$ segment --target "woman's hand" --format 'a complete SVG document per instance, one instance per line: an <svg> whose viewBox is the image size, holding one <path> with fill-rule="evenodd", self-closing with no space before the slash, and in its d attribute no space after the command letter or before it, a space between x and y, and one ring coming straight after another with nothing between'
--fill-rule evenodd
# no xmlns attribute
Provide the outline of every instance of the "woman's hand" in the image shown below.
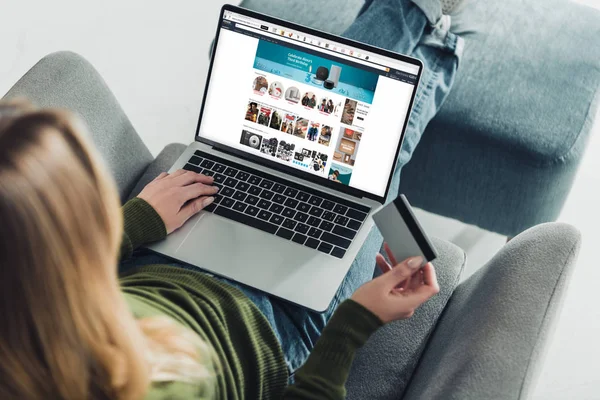
<svg viewBox="0 0 600 400"><path fill-rule="evenodd" d="M213 195L217 193L218 187L212 186L213 178L193 172L184 170L178 170L171 174L163 172L145 187L137 197L143 199L153 207L162 219L164 223L168 234L179 228L191 217L196 214L214 201Z"/></svg>
<svg viewBox="0 0 600 400"><path fill-rule="evenodd" d="M388 246L383 244L390 260L395 266L391 267L381 254L377 254L376 261L383 274L358 288L351 298L375 314L382 322L387 323L395 320L409 318L414 314L415 309L439 292L439 288L433 264L429 263L421 268L423 259L419 257L410 258L399 263L395 260Z"/></svg>

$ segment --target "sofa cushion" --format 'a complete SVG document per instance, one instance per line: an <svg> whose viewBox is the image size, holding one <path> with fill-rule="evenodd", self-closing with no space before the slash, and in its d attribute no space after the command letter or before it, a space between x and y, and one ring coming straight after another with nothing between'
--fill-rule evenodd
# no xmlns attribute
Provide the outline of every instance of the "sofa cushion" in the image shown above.
<svg viewBox="0 0 600 400"><path fill-rule="evenodd" d="M403 169L401 187L413 205L497 232L512 236L534 225L556 219L569 191L586 143L598 103L596 99L600 82L600 12L589 7L562 0L507 0L502 2L480 1L471 3L458 15L453 18L452 30L465 38L465 48L454 86L437 116L430 122L410 163Z"/></svg>

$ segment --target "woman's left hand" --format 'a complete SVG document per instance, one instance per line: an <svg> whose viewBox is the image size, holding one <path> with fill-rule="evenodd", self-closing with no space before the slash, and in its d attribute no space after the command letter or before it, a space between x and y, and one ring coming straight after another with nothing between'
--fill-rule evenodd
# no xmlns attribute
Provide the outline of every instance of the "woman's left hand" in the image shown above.
<svg viewBox="0 0 600 400"><path fill-rule="evenodd" d="M214 201L214 196L218 190L216 186L211 186L213 182L213 178L190 171L182 170L178 170L171 174L163 172L146 186L137 197L141 198L153 207L162 219L164 223L168 234L179 228L190 218L199 212Z"/></svg>
<svg viewBox="0 0 600 400"><path fill-rule="evenodd" d="M364 284L355 291L351 298L373 313L384 323L400 319L410 318L418 307L439 292L439 288L433 264L428 263L421 267L423 261L422 257L413 257L398 263L388 246L384 244L385 249L392 264L391 266L380 253L376 256L376 263L382 271L382 275Z"/></svg>

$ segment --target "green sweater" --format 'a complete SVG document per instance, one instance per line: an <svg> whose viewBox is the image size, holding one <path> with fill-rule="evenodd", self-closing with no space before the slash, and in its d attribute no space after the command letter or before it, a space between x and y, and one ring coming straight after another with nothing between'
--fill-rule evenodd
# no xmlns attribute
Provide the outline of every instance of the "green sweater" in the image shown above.
<svg viewBox="0 0 600 400"><path fill-rule="evenodd" d="M220 368L215 381L200 382L196 385L180 382L153 384L146 399L166 400L201 399L261 399L275 398L298 399L343 399L345 395L345 384L355 352L383 324L376 316L353 300L347 300L340 305L327 325L305 364L295 373L295 384L287 386L288 373L282 350L270 325L260 311L241 291L203 273L167 265L152 265L138 268L121 277L121 285L130 309L137 318L166 315L197 333L214 351L219 358ZM143 200L136 198L124 205L124 235L121 250L121 258L129 258L134 249L146 243L162 239L166 236L164 223L152 207Z"/></svg>

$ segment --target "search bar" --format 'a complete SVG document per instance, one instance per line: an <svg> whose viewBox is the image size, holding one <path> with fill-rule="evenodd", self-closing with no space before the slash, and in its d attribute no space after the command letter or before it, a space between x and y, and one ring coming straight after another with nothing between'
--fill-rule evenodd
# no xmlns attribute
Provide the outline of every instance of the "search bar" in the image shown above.
<svg viewBox="0 0 600 400"><path fill-rule="evenodd" d="M244 30L260 34L268 37L275 38L282 41L295 44L295 45L306 48L314 48L315 46L308 45L302 42L301 42L286 38L282 36L273 34L268 32L264 30L253 28L242 24L236 23L236 27ZM341 54L316 46L320 52L343 59L350 61L368 66L376 69L385 71L389 71L389 68L367 62Z"/></svg>
<svg viewBox="0 0 600 400"><path fill-rule="evenodd" d="M248 17L238 16L234 15L230 15L226 18L236 23L236 26L244 26L239 24L240 23L249 25L255 27L260 27L260 24L253 19Z"/></svg>

